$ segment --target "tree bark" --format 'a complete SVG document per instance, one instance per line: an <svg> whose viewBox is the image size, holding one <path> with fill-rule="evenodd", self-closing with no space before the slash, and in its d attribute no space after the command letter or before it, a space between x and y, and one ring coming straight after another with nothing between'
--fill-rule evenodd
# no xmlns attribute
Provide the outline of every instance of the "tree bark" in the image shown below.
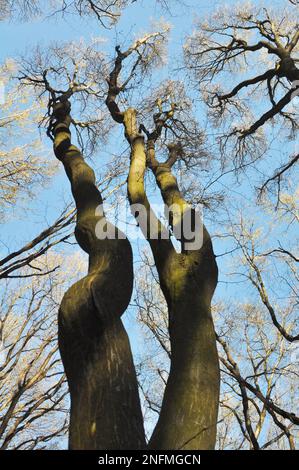
<svg viewBox="0 0 299 470"><path fill-rule="evenodd" d="M70 389L71 407L69 449L120 450L145 448L145 437L136 376L129 341L121 320L122 315L129 304L133 287L133 263L130 243L120 231L106 221L102 208L102 197L95 184L94 172L85 162L78 148L71 144L70 122L70 106L68 102L58 104L54 110L55 124L53 133L55 155L63 164L70 183L77 210L77 217L75 235L79 245L89 256L89 268L87 276L74 284L64 295L59 312L59 346ZM115 230L116 234L115 238L99 239L96 235L96 229L100 226L107 231Z"/></svg>
<svg viewBox="0 0 299 470"><path fill-rule="evenodd" d="M197 252L186 254L174 254L169 258L166 269L161 274L163 278L162 289L167 302L169 313L169 328L171 348L171 364L169 376L164 395L160 416L149 445L153 449L214 449L216 438L216 429L219 400L219 385L220 381L218 359L213 321L211 314L211 300L217 281L217 269L209 235L205 230L203 247Z"/></svg>

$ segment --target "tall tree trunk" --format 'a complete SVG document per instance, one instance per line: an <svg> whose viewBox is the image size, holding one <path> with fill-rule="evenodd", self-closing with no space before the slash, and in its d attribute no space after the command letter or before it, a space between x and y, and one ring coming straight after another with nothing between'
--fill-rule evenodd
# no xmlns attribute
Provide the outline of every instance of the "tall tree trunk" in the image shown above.
<svg viewBox="0 0 299 470"><path fill-rule="evenodd" d="M210 237L204 226L202 247L195 250L184 250L184 241L182 236L183 253L176 253L170 241L161 239L162 227L157 222L148 202L144 187L144 177L146 166L147 153L144 142L144 137L137 132L136 113L133 109L128 109L124 114L124 123L126 136L131 146L131 162L128 183L128 194L131 205L143 204L152 222L138 223L151 246L159 276L160 284L168 306L169 316L169 329L171 345L171 365L159 419L149 444L150 449L213 449L216 441L216 430L219 400L220 376L215 332L211 312L211 300L217 283L218 271ZM170 207L175 203L179 210L172 219L172 226L178 225L190 207L181 195L176 180L171 171L171 167L153 160L151 165L166 206ZM156 225L159 229L154 238L149 229Z"/></svg>
<svg viewBox="0 0 299 470"><path fill-rule="evenodd" d="M145 438L135 370L128 338L122 323L121 318L130 301L133 285L133 263L130 243L120 231L106 221L102 208L102 197L95 184L94 172L85 162L78 148L71 144L70 122L70 104L65 102L58 104L54 110L56 121L54 128L54 147L55 155L63 164L70 183L77 210L77 219L75 235L79 245L89 256L89 268L87 276L74 284L64 295L59 312L59 346L69 385L71 400L71 411L69 445L70 449L94 449L98 450L127 449L145 449ZM100 239L96 236L101 228L111 233L112 229L117 233L114 239Z"/></svg>
<svg viewBox="0 0 299 470"><path fill-rule="evenodd" d="M169 259L166 267L161 274L163 278L161 285L167 302L169 314L169 329L171 348L171 366L158 422L149 444L151 449L213 449L216 441L216 428L218 411L219 389L219 372L218 359L213 321L211 315L211 299L217 280L217 269L209 237L206 231L203 246L195 256L191 254L174 254Z"/></svg>

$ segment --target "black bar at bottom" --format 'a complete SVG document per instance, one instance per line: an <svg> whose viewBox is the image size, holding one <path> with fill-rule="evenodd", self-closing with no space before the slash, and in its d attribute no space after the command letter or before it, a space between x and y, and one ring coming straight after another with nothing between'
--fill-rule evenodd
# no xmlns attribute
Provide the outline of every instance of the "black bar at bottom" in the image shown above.
<svg viewBox="0 0 299 470"><path fill-rule="evenodd" d="M284 466L289 462L294 464L297 459L297 451L207 451L46 451L2 451L0 455L1 469L5 463L10 464L38 464L39 466L44 463L50 465L65 463L76 466L81 464L86 468L100 468L106 466L115 466L121 468L132 468L142 465L165 465L169 466L178 465L190 465L194 466L216 464L245 464L266 461L269 463L269 459L274 458L276 463L282 462ZM269 455L275 452L275 456Z"/></svg>

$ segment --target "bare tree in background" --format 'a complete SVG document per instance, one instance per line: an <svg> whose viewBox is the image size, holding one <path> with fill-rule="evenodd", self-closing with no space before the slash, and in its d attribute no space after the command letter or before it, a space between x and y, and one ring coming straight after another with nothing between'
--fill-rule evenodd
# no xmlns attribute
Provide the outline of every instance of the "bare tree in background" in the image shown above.
<svg viewBox="0 0 299 470"><path fill-rule="evenodd" d="M43 0L2 0L0 3L0 18L4 19L8 17L18 17L22 19L27 19L39 15L44 16L56 14L71 14L75 12L81 16L92 15L90 16L95 16L102 26L107 27L117 22L120 16L122 10L125 6L130 4L133 0L72 0L69 2L65 0L55 0L50 2Z"/></svg>
<svg viewBox="0 0 299 470"><path fill-rule="evenodd" d="M46 17L46 16L61 15L66 16L74 14L84 17L92 17L96 18L101 26L105 28L110 28L117 23L120 18L122 11L129 6L141 0L73 0L69 1L65 0L53 0L50 2L46 0L0 0L0 20L11 18L18 18L23 20L27 20L37 16ZM178 3L178 0L154 0L152 4L159 4L165 10L169 12L173 4Z"/></svg>
<svg viewBox="0 0 299 470"><path fill-rule="evenodd" d="M15 61L11 60L7 60L0 68L0 81L2 86L5 91L5 99L1 106L0 115L0 210L2 223L11 213L17 201L20 209L23 201L28 201L28 198L32 197L35 191L46 184L54 173L57 166L50 162L46 162L39 154L45 150L39 138L36 138L36 134L30 138L34 124L38 123L39 115L39 110L37 104L32 103L32 95L29 90L24 90L21 103L17 85L13 77L17 70L17 65ZM29 142L22 145L16 145L19 139L21 142L23 134L27 134Z"/></svg>
<svg viewBox="0 0 299 470"><path fill-rule="evenodd" d="M267 124L272 125L274 120L281 121L281 125L290 130L293 139L298 128L298 117L295 106L292 102L298 94L299 88L298 49L299 40L298 25L298 6L282 10L263 7L253 7L246 4L241 4L233 9L222 7L206 21L197 23L193 34L189 37L185 47L186 65L192 72L210 110L210 115L217 127L221 148L226 157L239 161L249 157L253 159L264 150L264 137L263 128ZM296 152L288 162L282 165L271 178L264 182L263 190L269 183L279 181L299 159ZM233 78L236 84L226 91L223 85L227 81L227 77Z"/></svg>
<svg viewBox="0 0 299 470"><path fill-rule="evenodd" d="M30 268L22 268L19 280L2 281L1 290L1 311L0 326L1 338L0 361L0 388L1 392L0 411L0 449L39 449L60 447L60 438L66 435L68 423L68 389L58 350L57 335L57 319L56 310L62 295L63 286L67 286L76 266L76 273L80 271L80 260L78 256L67 260L58 254L40 257L37 263L41 272L49 273L38 277L30 277ZM66 268L60 272L56 269L58 262ZM27 274L29 278L24 280Z"/></svg>
<svg viewBox="0 0 299 470"><path fill-rule="evenodd" d="M220 301L214 305L213 309L216 325L219 354L221 365L221 380L220 411L217 426L217 449L254 449L258 450L271 449L294 449L298 447L298 399L297 388L299 360L297 349L292 347L277 330L273 329L272 321L259 298L245 303L235 301L230 304ZM145 418L146 431L150 433L160 413L163 397L163 391L167 384L171 354L167 321L167 306L160 293L159 280L155 274L151 257L144 252L142 268L138 270L137 287L134 301L140 323L144 332L146 351L140 354L137 370L142 399L145 410ZM290 327L294 321L294 309L291 304L292 298L290 296L288 310L283 312L284 322L288 322Z"/></svg>

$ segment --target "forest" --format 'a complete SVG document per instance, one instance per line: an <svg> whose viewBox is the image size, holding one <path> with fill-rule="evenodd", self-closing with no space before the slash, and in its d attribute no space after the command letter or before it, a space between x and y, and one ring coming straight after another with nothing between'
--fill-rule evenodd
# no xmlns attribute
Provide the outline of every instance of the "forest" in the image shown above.
<svg viewBox="0 0 299 470"><path fill-rule="evenodd" d="M299 2L295 0L214 1L177 0L0 0L0 357L0 450L13 450L180 451L295 450L299 448L298 196Z"/></svg>

